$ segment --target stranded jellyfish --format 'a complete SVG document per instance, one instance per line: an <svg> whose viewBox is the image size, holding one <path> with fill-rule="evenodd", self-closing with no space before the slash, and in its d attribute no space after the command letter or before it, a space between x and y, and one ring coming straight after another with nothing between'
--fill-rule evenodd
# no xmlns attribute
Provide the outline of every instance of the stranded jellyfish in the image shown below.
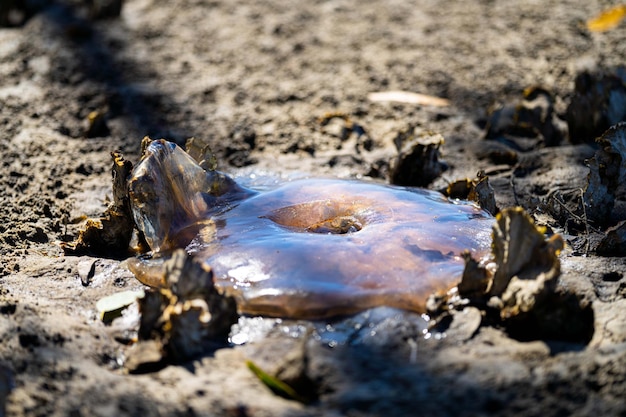
<svg viewBox="0 0 626 417"><path fill-rule="evenodd" d="M242 313L294 318L320 318L353 313L377 306L387 306L423 312L428 294L449 289L459 281L464 268L461 252L467 248L475 258L486 255L490 250L492 217L474 204L449 200L436 192L413 188L389 186L365 181L323 179L296 180L261 191L245 188L226 175L216 171L205 171L192 157L174 144L158 139L147 147L142 160L135 168L129 183L129 192L135 221L153 252L153 260L131 260L131 268L142 282L159 286L159 261L171 250L182 247L212 268L216 286L236 298Z"/></svg>

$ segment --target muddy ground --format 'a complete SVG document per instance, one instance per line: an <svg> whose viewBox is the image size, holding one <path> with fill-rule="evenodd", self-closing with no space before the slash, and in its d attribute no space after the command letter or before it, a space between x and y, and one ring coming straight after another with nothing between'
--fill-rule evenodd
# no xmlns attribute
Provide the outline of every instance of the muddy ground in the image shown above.
<svg viewBox="0 0 626 417"><path fill-rule="evenodd" d="M626 411L626 261L623 256L601 257L579 245L563 251L560 285L593 307L591 340L516 340L498 326L471 327L477 311L471 310L439 340L426 339L401 318L348 344L289 334L278 323L272 333L244 346L222 348L189 362L140 375L127 375L122 366L129 351L126 322L121 318L106 326L99 318L94 305L101 297L126 289L142 288L117 258L64 256L58 243L74 239L86 216L99 216L111 196L110 151L121 150L129 160L137 160L143 135L183 142L192 135L209 141L219 157L221 170L233 173L373 178L385 182L389 163L396 155L394 137L410 128L440 133L446 140L440 151L448 169L428 187L435 189L483 170L489 175L499 207L521 206L574 244L581 233L542 210L542 203L552 192L572 193L585 187L588 169L583 162L597 151L592 139L573 145L566 137L549 148L543 139L485 140L489 106L521 99L523 89L541 84L555 96L554 111L562 118L573 95L575 76L584 69L615 68L625 59L624 25L606 33L589 33L582 23L610 4L604 1L312 1L258 1L126 0L120 16L107 17L79 2L26 1L27 10L16 8L2 20L14 26L0 29L0 254L0 398L10 416L164 415L289 416L530 415L624 415ZM309 406L275 395L247 369L245 359L252 359L269 369L302 365L317 397ZM368 101L368 92L407 90L450 99L448 107ZM367 144L353 131L343 135L343 122L323 124L319 119L329 112L342 112L367 132ZM104 115L105 123L88 132L88 115L95 110ZM606 222L616 224L618 213Z"/></svg>

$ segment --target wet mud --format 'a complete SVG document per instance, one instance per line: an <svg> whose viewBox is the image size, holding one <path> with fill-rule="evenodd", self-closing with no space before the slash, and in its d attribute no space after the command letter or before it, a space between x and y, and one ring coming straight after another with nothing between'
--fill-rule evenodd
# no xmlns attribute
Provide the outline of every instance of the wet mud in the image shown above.
<svg viewBox="0 0 626 417"><path fill-rule="evenodd" d="M624 119L623 25L604 33L589 32L584 22L605 8L605 2L351 2L210 2L139 0L101 2L16 0L0 6L0 197L3 209L0 214L0 403L9 415L104 415L363 416L428 414L437 415L619 415L625 412L626 327L624 126L607 129ZM76 240L88 217L99 218L116 196L111 191L111 151L137 162L144 135L184 144L191 136L209 142L221 169L237 179L253 178L258 184L276 177L354 179L422 186L489 203L491 213L520 205L549 235L561 234L560 273L553 286L563 309L541 311L532 318L545 325L540 332L528 332L526 326L508 326L479 302L450 310L434 328L419 314L382 307L339 320L301 321L239 317L226 343L187 353L195 358L164 365L153 345L135 353L140 306L133 304L114 320L104 322L96 304L105 297L122 291L145 289L127 268L126 253L64 255L60 244ZM250 362L306 396L301 402L273 389L251 370ZM374 94L387 91L421 93L393 101ZM185 347L195 334L169 336L173 347ZM572 322L566 337L549 324ZM157 316L149 329L167 335ZM171 312L182 312L173 300Z"/></svg>

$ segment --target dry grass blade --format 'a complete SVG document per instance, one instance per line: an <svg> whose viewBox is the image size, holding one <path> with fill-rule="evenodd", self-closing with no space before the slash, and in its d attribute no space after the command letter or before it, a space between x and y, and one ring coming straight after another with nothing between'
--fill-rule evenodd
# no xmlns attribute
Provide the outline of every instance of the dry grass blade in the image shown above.
<svg viewBox="0 0 626 417"><path fill-rule="evenodd" d="M404 91L387 91L383 92L374 92L368 94L368 100L374 102L395 102L428 106L441 107L445 107L450 105L450 101L446 99L434 96Z"/></svg>
<svg viewBox="0 0 626 417"><path fill-rule="evenodd" d="M299 395L292 387L275 377L270 375L264 371L253 362L249 360L246 363L247 367L251 370L256 377L276 394L284 398L295 400L304 403L307 401Z"/></svg>

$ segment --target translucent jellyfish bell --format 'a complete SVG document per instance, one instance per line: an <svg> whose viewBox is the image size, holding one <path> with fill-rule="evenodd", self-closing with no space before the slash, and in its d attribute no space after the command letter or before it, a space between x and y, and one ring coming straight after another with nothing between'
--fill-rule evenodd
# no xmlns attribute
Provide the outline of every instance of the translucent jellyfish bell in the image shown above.
<svg viewBox="0 0 626 417"><path fill-rule="evenodd" d="M244 313L296 318L319 318L353 313L377 306L387 306L423 312L428 294L450 288L460 280L465 265L460 253L467 248L476 258L485 255L490 251L492 216L471 203L450 201L438 193L419 189L383 185L363 181L312 179L293 181L264 192L254 192L240 187L230 178L217 172L206 172L182 150L164 141L154 141L135 169L130 182L131 202L137 225L150 238L148 242L155 252L184 246L213 269L217 286L237 298L240 310ZM158 270L135 260L133 268L139 279L149 283L157 282L148 275L158 275ZM211 233L202 232L210 226Z"/></svg>

